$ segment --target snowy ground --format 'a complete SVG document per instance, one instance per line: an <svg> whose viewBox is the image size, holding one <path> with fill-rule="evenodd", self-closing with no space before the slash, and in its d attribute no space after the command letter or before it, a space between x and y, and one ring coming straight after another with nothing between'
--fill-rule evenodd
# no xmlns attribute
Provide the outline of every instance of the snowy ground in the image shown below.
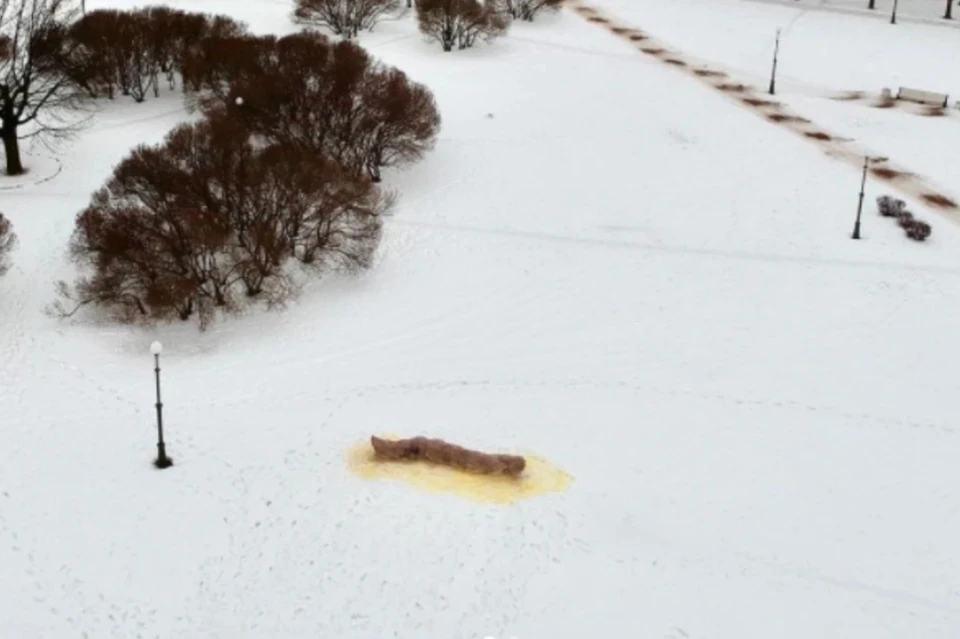
<svg viewBox="0 0 960 639"><path fill-rule="evenodd" d="M960 347L960 231L930 211L917 210L935 228L929 245L912 244L870 204L881 191L869 185L863 242L850 241L860 177L856 171L569 13L473 51L446 55L421 41L409 19L388 24L364 40L375 54L433 88L445 121L438 148L421 165L386 178L402 195L378 267L360 280L330 279L313 286L289 311L224 321L203 335L181 324L152 331L56 322L42 314L55 280L71 274L62 254L76 213L132 144L157 141L185 115L175 97L106 107L91 129L63 150L62 172L49 182L0 193L0 205L22 238L14 269L0 283L0 636L14 638L504 638L662 637L671 639L952 638L960 634L960 498L956 493L960 386L953 372ZM570 490L503 507L420 492L404 484L366 482L349 474L343 455L350 445L376 432L424 433L478 448L536 451L576 477ZM724 22L695 2L604 0L603 5L699 56L737 66L736 36L744 16L773 28L786 13L779 7L715 0L732 11ZM154 339L163 340L165 423L175 467L161 473L150 467L154 433L152 362L146 347ZM178 3L182 6L235 13L262 31L289 31L286 2ZM796 77L850 88L857 76L826 54ZM917 52L898 73L934 74ZM820 13L837 33L861 23ZM894 144L890 125L878 121L873 139ZM865 25L853 40L880 49ZM901 114L903 128L924 122Z"/></svg>

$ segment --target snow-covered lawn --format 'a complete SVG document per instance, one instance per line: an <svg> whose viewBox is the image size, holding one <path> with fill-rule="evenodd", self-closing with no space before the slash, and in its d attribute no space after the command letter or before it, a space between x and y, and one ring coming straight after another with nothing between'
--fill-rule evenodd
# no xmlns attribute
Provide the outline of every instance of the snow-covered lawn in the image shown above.
<svg viewBox="0 0 960 639"><path fill-rule="evenodd" d="M471 51L445 54L416 35L412 18L384 24L361 42L435 91L444 122L437 149L416 167L385 176L401 199L388 227L379 265L360 279L330 278L309 288L288 311L225 320L203 334L184 324L150 330L57 321L44 315L55 281L72 273L63 253L75 214L133 144L156 141L186 116L175 93L144 103L107 105L90 130L62 150L62 172L48 183L0 193L0 206L22 238L13 269L0 282L0 638L355 638L360 639L667 637L674 639L938 639L960 634L960 524L957 355L960 351L960 231L931 211L917 211L935 227L929 244L914 244L874 212L872 198L889 191L869 185L862 242L850 241L859 187L859 172L567 12ZM571 488L503 507L351 475L345 453L372 433L440 436L470 447L540 454L575 477ZM603 4L677 45L724 64L741 17L774 25L783 8L716 0L732 13L702 13L698 3L604 0ZM235 14L260 31L289 31L286 2L197 2L176 6ZM173 469L153 470L153 370L148 344L163 341L164 420ZM903 72L930 73L916 56L902 61ZM880 47L866 31L848 39Z"/></svg>

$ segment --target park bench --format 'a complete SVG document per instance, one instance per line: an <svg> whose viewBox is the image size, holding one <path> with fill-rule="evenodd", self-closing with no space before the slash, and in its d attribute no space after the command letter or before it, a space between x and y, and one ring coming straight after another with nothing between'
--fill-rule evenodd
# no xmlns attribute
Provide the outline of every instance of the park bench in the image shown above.
<svg viewBox="0 0 960 639"><path fill-rule="evenodd" d="M901 87L896 95L896 99L911 102L944 108L948 106L948 95L926 91Z"/></svg>

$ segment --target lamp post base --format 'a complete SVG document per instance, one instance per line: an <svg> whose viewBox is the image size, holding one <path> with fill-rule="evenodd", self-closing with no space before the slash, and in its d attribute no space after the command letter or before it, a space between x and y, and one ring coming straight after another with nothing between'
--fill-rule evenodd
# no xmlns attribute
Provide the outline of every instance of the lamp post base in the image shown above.
<svg viewBox="0 0 960 639"><path fill-rule="evenodd" d="M158 456L154 462L154 466L159 469L163 469L171 467L173 464L173 460L166 455L165 446L164 444L158 444Z"/></svg>
<svg viewBox="0 0 960 639"><path fill-rule="evenodd" d="M857 240L861 239L860 230L860 224L858 221L855 225L854 230L851 237L852 239Z"/></svg>

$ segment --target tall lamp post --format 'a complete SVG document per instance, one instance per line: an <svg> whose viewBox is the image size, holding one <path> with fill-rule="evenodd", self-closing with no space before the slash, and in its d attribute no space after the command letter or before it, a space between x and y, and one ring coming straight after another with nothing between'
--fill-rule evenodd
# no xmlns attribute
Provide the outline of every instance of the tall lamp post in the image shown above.
<svg viewBox="0 0 960 639"><path fill-rule="evenodd" d="M874 162L883 162L888 159L884 157L876 157L864 156L861 185L859 195L858 205L854 229L851 238L857 240L861 239L861 218L864 198L865 196L865 185L870 164Z"/></svg>
<svg viewBox="0 0 960 639"><path fill-rule="evenodd" d="M165 446L163 435L162 412L162 406L160 390L160 374L159 357L162 351L162 344L158 341L154 341L150 347L150 351L154 355L155 363L156 393L157 426L158 434L158 439L157 446L158 454L154 464L159 469L164 469L173 465L173 461L167 456Z"/></svg>
<svg viewBox="0 0 960 639"><path fill-rule="evenodd" d="M896 24L896 20L898 4L898 0L894 0L893 7L891 15L891 19L890 24Z"/></svg>
<svg viewBox="0 0 960 639"><path fill-rule="evenodd" d="M778 57L779 45L781 30L777 29L776 33L775 44L772 67L769 89L769 95L775 95L775 85L777 65Z"/></svg>

